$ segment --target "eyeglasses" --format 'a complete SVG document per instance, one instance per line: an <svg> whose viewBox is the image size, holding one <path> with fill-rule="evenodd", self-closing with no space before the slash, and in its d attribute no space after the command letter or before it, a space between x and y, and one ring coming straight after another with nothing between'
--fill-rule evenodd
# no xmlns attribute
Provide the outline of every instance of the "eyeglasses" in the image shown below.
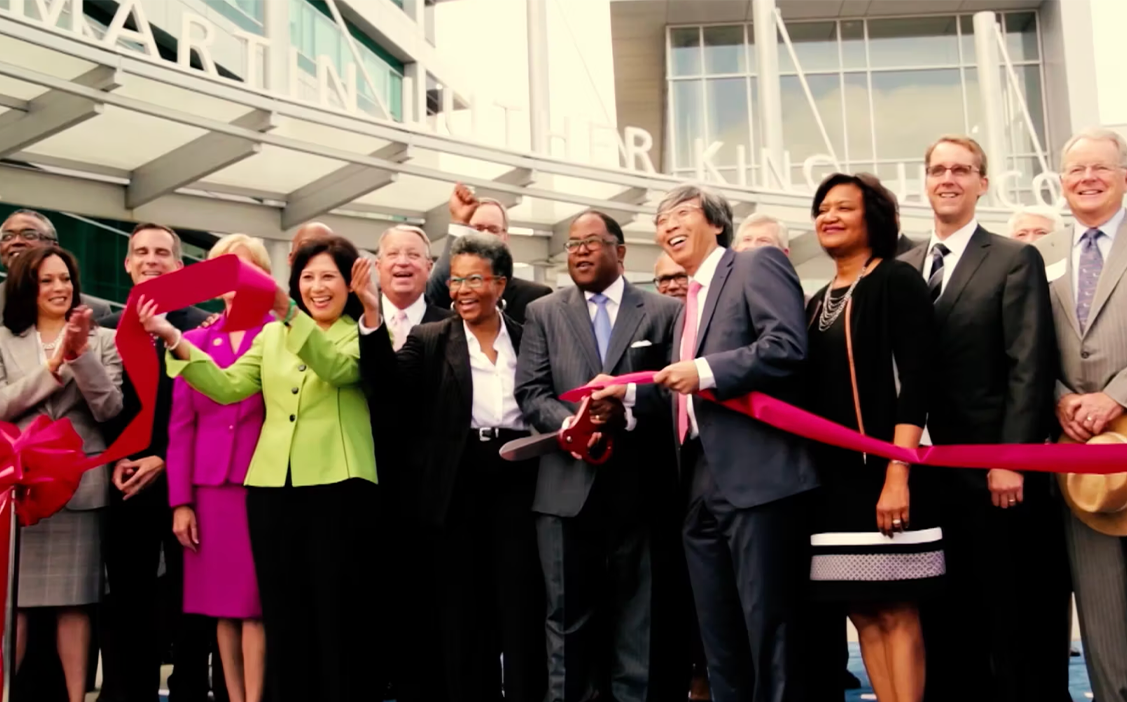
<svg viewBox="0 0 1127 702"><path fill-rule="evenodd" d="M660 213L655 218L654 222L657 227L663 227L671 223L674 219L679 222L685 220L692 212L703 209L699 204L682 204L672 210Z"/></svg>
<svg viewBox="0 0 1127 702"><path fill-rule="evenodd" d="M1085 177L1089 171L1095 176L1099 178L1107 178L1112 176L1116 170L1120 170L1121 167L1105 164L1097 164L1085 165L1077 164L1069 167L1064 171L1064 175L1069 178L1078 178Z"/></svg>
<svg viewBox="0 0 1127 702"><path fill-rule="evenodd" d="M667 287L672 283L676 283L680 285L687 285L689 277L687 274L680 273L682 274L676 274L659 276L654 278L653 282L658 289Z"/></svg>
<svg viewBox="0 0 1127 702"><path fill-rule="evenodd" d="M29 228L16 231L8 230L3 231L0 235L0 242L8 242L18 237L28 242L41 240L48 241L52 241L51 237L45 235L34 229Z"/></svg>
<svg viewBox="0 0 1127 702"><path fill-rule="evenodd" d="M585 247L591 251L599 250L603 247L610 247L618 244L618 242L609 240L596 236L592 236L584 239L570 239L563 244L566 252L571 253L575 252L581 247Z"/></svg>
<svg viewBox="0 0 1127 702"><path fill-rule="evenodd" d="M483 276L479 274L475 274L467 277L453 277L447 280L447 286L451 292L459 290L464 283L472 290L480 290L486 283L495 279L495 276Z"/></svg>
<svg viewBox="0 0 1127 702"><path fill-rule="evenodd" d="M970 176L971 174L980 172L980 167L963 164L959 164L947 166L937 164L926 169L926 172L929 177L938 178L943 177L948 171L957 178L964 178Z"/></svg>

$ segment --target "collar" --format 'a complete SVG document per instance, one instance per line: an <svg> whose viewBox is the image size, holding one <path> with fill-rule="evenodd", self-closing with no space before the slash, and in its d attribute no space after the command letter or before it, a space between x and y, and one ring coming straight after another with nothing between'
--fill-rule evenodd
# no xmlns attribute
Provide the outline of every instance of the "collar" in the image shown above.
<svg viewBox="0 0 1127 702"><path fill-rule="evenodd" d="M727 249L718 245L706 258L699 267L695 275L690 277L691 280L696 282L705 288L709 286L714 276L719 263Z"/></svg>
<svg viewBox="0 0 1127 702"><path fill-rule="evenodd" d="M1095 228L1099 229L1104 236L1113 241L1127 214L1127 210L1121 207L1110 219ZM1080 244L1081 237L1090 228L1077 221L1074 225L1072 244L1074 248Z"/></svg>
<svg viewBox="0 0 1127 702"><path fill-rule="evenodd" d="M480 343L468 324L463 319L463 328L471 351L481 351ZM500 342L503 338L508 341L508 346L512 347L512 342L503 316L501 316L499 332L495 341L495 350Z"/></svg>
<svg viewBox="0 0 1127 702"><path fill-rule="evenodd" d="M381 301L385 310L391 310L395 312L405 312L409 321L417 322L425 315L426 309L426 303L425 296L421 295L405 309L401 309L394 304L384 293L381 293ZM394 318L394 313L388 316Z"/></svg>
<svg viewBox="0 0 1127 702"><path fill-rule="evenodd" d="M602 292L608 299L616 305L620 306L624 292L625 284L625 279L620 275L615 281L605 288ZM584 291L585 300L589 302L596 293L588 291Z"/></svg>
<svg viewBox="0 0 1127 702"><path fill-rule="evenodd" d="M958 257L964 252L969 243L970 239L979 226L976 218L972 218L967 224L945 239L941 241L933 230L925 253L925 257L930 257L933 247L938 243L943 243L948 249L950 253Z"/></svg>

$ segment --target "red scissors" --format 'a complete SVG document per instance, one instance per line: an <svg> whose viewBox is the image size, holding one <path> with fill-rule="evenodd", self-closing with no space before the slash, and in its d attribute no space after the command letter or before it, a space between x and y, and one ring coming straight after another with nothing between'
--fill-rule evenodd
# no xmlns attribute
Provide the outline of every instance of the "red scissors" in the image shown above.
<svg viewBox="0 0 1127 702"><path fill-rule="evenodd" d="M590 398L589 394L582 400L570 425L554 434L543 434L507 442L500 450L501 457L510 461L520 461L549 454L557 450L577 454L585 461L593 465L599 465L606 462L611 456L614 442L611 436L604 434L601 441L593 447L589 447L591 437L603 429L591 421Z"/></svg>

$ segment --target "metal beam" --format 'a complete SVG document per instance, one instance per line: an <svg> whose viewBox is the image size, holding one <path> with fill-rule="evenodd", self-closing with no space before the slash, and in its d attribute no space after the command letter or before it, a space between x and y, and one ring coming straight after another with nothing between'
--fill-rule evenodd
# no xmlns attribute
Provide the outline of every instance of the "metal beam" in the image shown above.
<svg viewBox="0 0 1127 702"><path fill-rule="evenodd" d="M102 113L105 107L98 101L78 96L65 91L50 90L46 93L28 101L26 111L10 110L0 116L0 158L4 158L55 135ZM111 91L121 86L121 76L117 70L104 66L98 66L72 80L76 84L100 91Z"/></svg>
<svg viewBox="0 0 1127 702"><path fill-rule="evenodd" d="M684 181L681 177L663 174L647 174L623 168L576 163L561 159L536 157L506 147L469 143L457 137L438 134L412 125L380 123L362 115L352 115L314 105L296 98L273 94L241 84L237 86L221 79L215 79L200 71L166 63L137 58L90 44L75 41L58 33L0 16L0 35L86 61L120 68L129 74L248 107L278 112L283 116L386 141L404 141L418 148L516 167L525 167L546 173L633 187L645 187L659 191L669 190ZM787 201L794 197L777 193L755 193L746 188L715 185L714 190L733 202L746 200ZM10 70L14 65L0 62L0 73L41 85L47 85L46 76L40 72L18 75ZM126 105L111 103L126 109L134 109ZM162 115L152 115L178 121Z"/></svg>
<svg viewBox="0 0 1127 702"><path fill-rule="evenodd" d="M261 151L261 145L233 136L213 132L200 137L144 164L132 172L126 194L126 206L130 209L135 209L241 161ZM230 122L233 126L263 132L271 130L277 126L277 117L272 113L254 110Z"/></svg>
<svg viewBox="0 0 1127 702"><path fill-rule="evenodd" d="M353 164L349 164L310 183L289 194L286 198L287 203L282 213L282 222L284 229L296 226L371 193L396 181L399 174L390 171ZM412 150L406 144L393 142L371 153L371 157L403 164L412 157Z"/></svg>

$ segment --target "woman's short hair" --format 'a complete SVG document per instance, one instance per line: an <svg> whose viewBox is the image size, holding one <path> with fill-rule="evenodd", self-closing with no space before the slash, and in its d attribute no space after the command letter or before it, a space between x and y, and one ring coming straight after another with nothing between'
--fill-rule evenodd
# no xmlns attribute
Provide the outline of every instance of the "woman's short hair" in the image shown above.
<svg viewBox="0 0 1127 702"><path fill-rule="evenodd" d="M484 259L490 263L493 275L505 277L511 281L513 274L513 258L507 246L499 237L477 233L468 233L457 238L452 245L450 253L451 260L456 255L473 255Z"/></svg>
<svg viewBox="0 0 1127 702"><path fill-rule="evenodd" d="M856 186L862 192L864 212L868 243L875 257L887 259L895 257L899 232L897 224L897 206L889 196L889 191L867 173L865 177L841 173L835 173L826 177L819 186L815 194L810 216L817 218L821 205L831 190L835 187L848 184Z"/></svg>
<svg viewBox="0 0 1127 702"><path fill-rule="evenodd" d="M255 265L267 273L271 272L271 264L269 255L262 240L242 233L233 233L221 237L213 246L207 255L209 259L232 253L240 247L246 249Z"/></svg>
<svg viewBox="0 0 1127 702"><path fill-rule="evenodd" d="M311 259L321 254L327 254L332 258L346 285L350 286L351 282L352 266L359 257L359 251L351 241L339 236L329 236L306 241L294 254L289 282L289 294L300 310L309 315L309 311L302 298L300 287L301 276ZM350 291L342 314L347 316L358 321L363 313L363 306L355 294Z"/></svg>
<svg viewBox="0 0 1127 702"><path fill-rule="evenodd" d="M51 256L58 256L64 263L69 273L73 290L71 303L68 314L80 304L81 293L77 260L71 253L55 245L27 249L18 256L12 264L5 282L5 294L6 298L3 314L4 325L14 334L20 334L35 325L38 319L39 270L43 262Z"/></svg>

